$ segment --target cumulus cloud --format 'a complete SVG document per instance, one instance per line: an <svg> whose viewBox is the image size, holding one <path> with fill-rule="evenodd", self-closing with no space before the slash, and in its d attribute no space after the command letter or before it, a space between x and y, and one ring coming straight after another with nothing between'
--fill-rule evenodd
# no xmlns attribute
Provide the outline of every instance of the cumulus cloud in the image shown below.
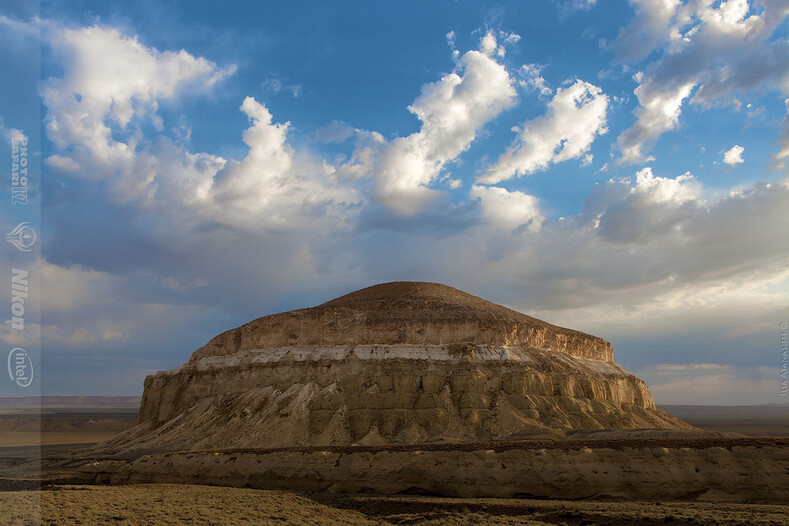
<svg viewBox="0 0 789 526"><path fill-rule="evenodd" d="M738 145L734 145L733 147L723 153L723 162L730 165L742 164L744 161L742 155L744 151L744 147Z"/></svg>
<svg viewBox="0 0 789 526"><path fill-rule="evenodd" d="M289 122L277 123L265 105L248 96L240 106L252 125L242 135L249 152L243 160L226 159L210 153L189 151L185 146L175 144L166 134L157 110L161 102L175 100L187 92L205 93L236 70L234 66L222 68L211 62L185 52L160 51L145 46L135 37L124 36L118 29L96 26L76 30L52 24L50 43L63 61L65 76L47 80L42 90L46 109L46 132L56 151L46 162L67 176L105 182L111 190L111 197L118 202L133 202L163 216L178 210L178 217L169 220L193 226L203 223L223 224L238 228L297 229L318 217L331 215L333 208L354 200L353 190L335 185L333 168L294 151L287 141ZM158 134L152 136L141 131L145 121L152 123ZM338 124L333 132L341 131Z"/></svg>
<svg viewBox="0 0 789 526"><path fill-rule="evenodd" d="M540 212L537 197L518 191L509 191L503 188L474 185L471 190L471 196L480 201L485 219L495 227L507 230L519 229L534 232L539 231L543 218Z"/></svg>
<svg viewBox="0 0 789 526"><path fill-rule="evenodd" d="M653 241L656 237L670 232L689 219L688 215L689 209L704 205L698 198L698 187L692 175L686 174L673 178L654 177L651 168L647 167L637 172L635 185L618 194L616 205L600 212L597 203L587 201L586 214L595 214L595 226L597 234L608 241L619 243L643 243ZM609 191L617 192L610 187Z"/></svg>
<svg viewBox="0 0 789 526"><path fill-rule="evenodd" d="M214 218L233 226L246 225L256 228L264 227L291 230L307 226L318 217L325 218L355 199L353 190L336 184L333 178L333 168L319 165L309 159L300 160L293 149L287 142L288 123L274 123L272 115L265 106L251 97L246 97L240 108L248 117L252 126L243 132L243 141L249 148L247 156L241 161L229 161L217 172L212 181L212 186L198 205L211 205Z"/></svg>
<svg viewBox="0 0 789 526"><path fill-rule="evenodd" d="M550 265L538 270L532 265L525 279L542 284L533 288L545 290L541 293L531 289L531 297L542 296L555 308L579 308L596 304L597 316L605 311L605 304L625 306L610 314L621 321L635 317L642 312L661 313L645 318L655 320L672 313L679 324L687 323L681 316L701 307L698 298L709 297L709 307L727 297L726 304L735 308L727 314L734 315L742 308L744 291L763 286L778 296L766 302L767 293L760 292L753 304L774 308L782 293L774 284L786 278L789 267L780 259L789 256L789 252L772 241L781 229L789 228L789 220L780 208L789 201L789 186L785 182L759 185L712 201L705 199L703 189L688 175L670 179L642 172L634 185L612 181L598 186L585 202L583 212L559 228L547 224L529 251L551 251ZM546 236L554 237L545 247Z"/></svg>
<svg viewBox="0 0 789 526"><path fill-rule="evenodd" d="M690 94L694 84L686 83L666 90L654 93L642 83L634 92L639 99L640 105L635 112L637 119L636 123L621 134L618 139L622 153L621 162L648 162L654 160L653 156L645 155L645 151L649 151L658 137L663 133L676 127L678 123L683 102Z"/></svg>
<svg viewBox="0 0 789 526"><path fill-rule="evenodd" d="M526 175L546 168L551 164L581 157L588 152L592 143L597 136L606 132L606 112L609 100L599 87L578 79L574 84L557 90L544 115L523 124L519 135L510 147L499 158L496 164L488 169L478 180L483 183L494 184L514 176Z"/></svg>
<svg viewBox="0 0 789 526"><path fill-rule="evenodd" d="M81 177L112 180L119 199L133 199L153 191L155 161L148 156L137 154L141 138L133 122L147 121L160 130L163 125L157 111L160 102L173 100L186 91L205 93L234 72L235 66L220 68L214 63L186 52L160 51L145 46L135 37L124 36L118 29L97 26L73 29L48 22L46 34L50 45L59 57L65 73L64 77L48 79L42 86L43 101L46 108L45 129L48 137L60 152L49 160L50 166L62 168ZM126 140L119 139L117 135L126 135Z"/></svg>
<svg viewBox="0 0 789 526"><path fill-rule="evenodd" d="M423 86L420 95L408 108L422 123L419 131L405 137L398 137L390 141L383 141L380 135L368 137L359 144L350 161L340 168L343 172L352 169L375 178L375 196L384 204L401 215L411 215L425 208L439 196L438 191L430 188L430 183L435 181L447 163L451 162L467 149L485 124L514 104L516 95L512 79L506 69L495 57L498 46L496 38L490 31L482 39L479 50L470 50L457 59L455 70L435 82Z"/></svg>
<svg viewBox="0 0 789 526"><path fill-rule="evenodd" d="M756 11L747 0L731 0L718 3L707 0L683 3L678 0L630 0L637 14L630 24L621 30L614 45L618 60L625 63L637 63L657 51L659 57L635 78L639 85L635 91L639 101L635 124L620 135L618 141L622 154L620 162L634 163L650 160L649 152L660 135L678 126L683 104L688 100L704 108L717 103L732 103L734 94L766 89L789 94L789 54L783 41L775 36L775 30L789 13L789 4L781 0L764 0L754 4L762 9Z"/></svg>

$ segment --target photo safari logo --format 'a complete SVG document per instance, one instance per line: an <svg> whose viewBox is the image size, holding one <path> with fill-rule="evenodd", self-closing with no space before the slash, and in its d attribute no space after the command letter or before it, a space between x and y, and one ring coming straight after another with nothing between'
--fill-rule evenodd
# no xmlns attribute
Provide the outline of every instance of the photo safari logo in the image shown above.
<svg viewBox="0 0 789 526"><path fill-rule="evenodd" d="M22 252L30 252L37 240L37 235L34 229L30 226L29 222L21 222L10 232L6 234L6 240Z"/></svg>
<svg viewBox="0 0 789 526"><path fill-rule="evenodd" d="M32 384L34 373L32 361L28 353L23 348L14 348L9 352L8 359L8 372L11 379L17 385L24 388L28 387Z"/></svg>

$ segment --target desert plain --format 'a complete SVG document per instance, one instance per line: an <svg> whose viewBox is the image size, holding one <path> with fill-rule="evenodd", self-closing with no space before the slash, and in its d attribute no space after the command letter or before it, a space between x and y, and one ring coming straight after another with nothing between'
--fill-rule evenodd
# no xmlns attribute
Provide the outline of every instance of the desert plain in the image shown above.
<svg viewBox="0 0 789 526"><path fill-rule="evenodd" d="M130 407L139 407L139 399L124 401L121 406L116 399L84 413L70 400L60 399L60 411L69 411L68 426L61 427L45 424L39 435L43 448L31 443L40 433L28 428L31 417L18 407L14 416L4 409L2 437L5 442L0 449L0 470L3 484L0 493L0 509L4 510L0 524L12 526L43 525L94 525L109 524L121 526L220 525L378 525L401 524L443 525L592 525L661 524L778 525L787 523L788 505L740 502L676 501L613 499L453 498L432 495L304 492L193 484L138 484L124 485L80 484L74 467L57 467L56 459L78 454L117 431L118 421L134 426L136 414L130 412ZM755 434L788 439L789 406L674 406L665 408L691 424L718 432L732 432L747 435L745 425ZM56 464L53 468L44 468L41 484L35 471L42 462ZM8 423L15 419L27 423L12 430Z"/></svg>
<svg viewBox="0 0 789 526"><path fill-rule="evenodd" d="M93 525L143 526L208 525L393 525L406 524L439 525L616 525L651 524L786 525L789 506L781 503L722 502L698 500L564 499L443 497L437 495L305 492L196 484L151 483L110 485L82 482L78 466L63 464L62 458L79 457L92 446L134 426L140 401L138 397L89 399L70 397L16 402L14 407L7 398L2 404L0 440L0 509L4 510L0 524L12 526ZM735 433L744 437L772 437L789 442L789 405L764 405L756 406L663 406L664 410L701 429L719 433ZM43 414L34 411L33 405L43 404Z"/></svg>

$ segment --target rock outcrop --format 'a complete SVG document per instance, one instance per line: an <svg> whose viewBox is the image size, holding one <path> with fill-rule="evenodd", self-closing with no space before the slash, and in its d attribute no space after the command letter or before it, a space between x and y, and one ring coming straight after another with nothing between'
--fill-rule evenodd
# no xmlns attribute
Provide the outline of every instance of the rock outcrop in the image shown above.
<svg viewBox="0 0 789 526"><path fill-rule="evenodd" d="M646 385L614 363L611 345L600 338L555 326L446 286L432 283L396 282L365 288L316 307L267 316L221 334L196 351L185 365L147 377L137 426L116 438L111 445L148 449L418 443L439 441L470 442L564 435L579 430L610 429L694 429L657 408Z"/></svg>
<svg viewBox="0 0 789 526"><path fill-rule="evenodd" d="M714 441L682 439L679 447L671 441L626 441L617 447L617 443L576 445L573 441L545 445L516 443L512 448L489 444L483 449L419 447L370 450L358 447L340 451L312 448L308 450L207 450L145 456L132 461L100 461L82 465L79 476L79 482L108 484L165 483L169 482L308 491L393 494L402 493L423 493L459 497L522 497L586 499L635 499L735 501L785 503L789 496L789 448L784 440L719 440L720 445L714 445Z"/></svg>

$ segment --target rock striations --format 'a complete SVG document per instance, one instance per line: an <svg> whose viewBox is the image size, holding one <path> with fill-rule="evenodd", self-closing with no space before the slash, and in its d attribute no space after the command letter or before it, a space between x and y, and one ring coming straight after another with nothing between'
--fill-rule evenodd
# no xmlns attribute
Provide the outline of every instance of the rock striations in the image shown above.
<svg viewBox="0 0 789 526"><path fill-rule="evenodd" d="M614 363L611 345L600 338L552 325L439 283L395 282L368 287L315 307L263 317L218 336L196 351L185 365L147 377L137 426L113 440L114 444L148 449L349 445L506 440L539 436L563 436L579 430L640 429L684 430L693 428L656 408L646 384Z"/></svg>

